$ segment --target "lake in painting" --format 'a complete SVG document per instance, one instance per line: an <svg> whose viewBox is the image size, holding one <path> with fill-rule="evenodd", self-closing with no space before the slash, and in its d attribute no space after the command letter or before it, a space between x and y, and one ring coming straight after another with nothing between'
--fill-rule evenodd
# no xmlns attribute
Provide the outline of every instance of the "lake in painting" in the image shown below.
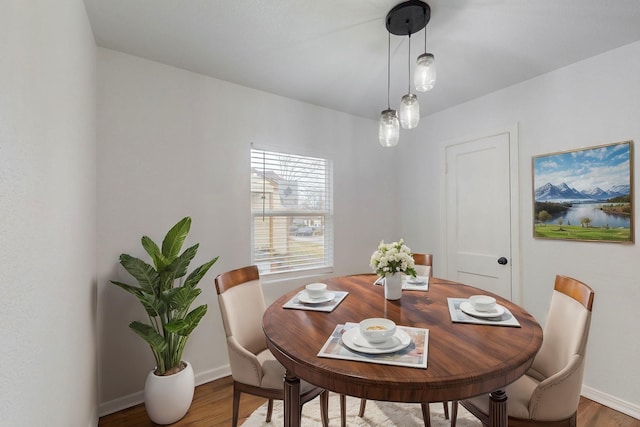
<svg viewBox="0 0 640 427"><path fill-rule="evenodd" d="M580 225L583 218L589 218L591 227L629 228L630 226L631 218L629 215L609 214L600 208L611 205L610 203L584 203L582 204L574 204L566 211L562 214L554 216L544 223L550 224L554 223L557 224L560 218L563 225Z"/></svg>

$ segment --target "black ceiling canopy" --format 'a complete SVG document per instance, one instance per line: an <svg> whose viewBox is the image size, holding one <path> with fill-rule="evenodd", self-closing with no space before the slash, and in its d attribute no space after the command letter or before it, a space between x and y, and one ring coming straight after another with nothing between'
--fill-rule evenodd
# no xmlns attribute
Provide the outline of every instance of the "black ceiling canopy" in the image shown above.
<svg viewBox="0 0 640 427"><path fill-rule="evenodd" d="M426 26L430 19L430 8L428 4L418 0L409 0L397 5L388 12L386 19L386 27L389 32L396 35L407 36L415 33L421 30Z"/></svg>

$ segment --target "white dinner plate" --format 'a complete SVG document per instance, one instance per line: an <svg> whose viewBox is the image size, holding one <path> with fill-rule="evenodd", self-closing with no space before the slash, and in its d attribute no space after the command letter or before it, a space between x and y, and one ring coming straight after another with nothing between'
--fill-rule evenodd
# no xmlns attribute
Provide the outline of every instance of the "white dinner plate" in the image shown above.
<svg viewBox="0 0 640 427"><path fill-rule="evenodd" d="M496 304L493 310L483 312L475 310L471 304L471 303L465 301L460 304L460 309L465 313L472 316L480 318L493 318L501 316L505 311L503 307Z"/></svg>
<svg viewBox="0 0 640 427"><path fill-rule="evenodd" d="M342 338L344 345L353 350L356 351L369 354L381 354L395 352L406 348L411 342L411 337L405 332L398 328L393 336L386 342L378 344L369 343L360 333L359 329L356 326L343 333Z"/></svg>
<svg viewBox="0 0 640 427"><path fill-rule="evenodd" d="M302 290L297 296L298 300L303 303L308 304L316 304L323 303L331 301L335 298L335 292L326 292L323 297L318 298L314 298L310 297L306 290Z"/></svg>
<svg viewBox="0 0 640 427"><path fill-rule="evenodd" d="M423 276L415 276L417 277L408 276L406 280L407 283L412 284L426 284L427 280L427 278Z"/></svg>

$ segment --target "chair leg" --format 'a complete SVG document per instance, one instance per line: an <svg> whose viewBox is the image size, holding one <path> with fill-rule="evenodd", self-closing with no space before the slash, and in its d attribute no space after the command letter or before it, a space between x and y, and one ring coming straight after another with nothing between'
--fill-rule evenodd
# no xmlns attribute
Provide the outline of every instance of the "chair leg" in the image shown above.
<svg viewBox="0 0 640 427"><path fill-rule="evenodd" d="M238 423L239 405L241 392L234 386L233 394L232 415L232 427L237 427Z"/></svg>
<svg viewBox="0 0 640 427"><path fill-rule="evenodd" d="M340 403L341 423L341 427L346 427L346 395L342 394L340 396Z"/></svg>
<svg viewBox="0 0 640 427"><path fill-rule="evenodd" d="M456 427L456 423L458 408L458 402L457 400L453 400L451 404L451 427Z"/></svg>
<svg viewBox="0 0 640 427"><path fill-rule="evenodd" d="M340 426L343 427L347 427L347 396L341 393L340 398Z"/></svg>
<svg viewBox="0 0 640 427"><path fill-rule="evenodd" d="M449 415L448 402L444 401L443 404L443 408L445 419L449 419Z"/></svg>
<svg viewBox="0 0 640 427"><path fill-rule="evenodd" d="M272 415L273 409L273 399L268 399L268 405L267 409L266 422L269 423L271 422Z"/></svg>
<svg viewBox="0 0 640 427"><path fill-rule="evenodd" d="M421 405L423 417L424 426L426 427L430 427L431 426L430 421L430 414L429 403L421 403Z"/></svg>
<svg viewBox="0 0 640 427"><path fill-rule="evenodd" d="M359 412L358 416L363 418L366 407L366 399L361 399L360 404Z"/></svg>
<svg viewBox="0 0 640 427"><path fill-rule="evenodd" d="M320 395L320 407L322 426L324 427L328 427L329 423L328 418L328 409L329 395L329 391L325 390Z"/></svg>

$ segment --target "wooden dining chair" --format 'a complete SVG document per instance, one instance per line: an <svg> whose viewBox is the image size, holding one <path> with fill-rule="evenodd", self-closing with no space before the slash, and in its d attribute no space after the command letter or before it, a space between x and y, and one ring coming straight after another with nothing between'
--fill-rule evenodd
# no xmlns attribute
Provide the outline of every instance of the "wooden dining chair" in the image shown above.
<svg viewBox="0 0 640 427"><path fill-rule="evenodd" d="M589 286L573 278L557 275L555 281L551 303L544 328L542 345L527 373L506 388L507 397L508 425L518 427L572 427L576 426L576 418L582 384L586 347L590 326L594 292ZM483 395L459 402L486 426L489 424L489 396ZM455 427L455 421L457 413L457 402L453 402L452 409L451 426Z"/></svg>
<svg viewBox="0 0 640 427"><path fill-rule="evenodd" d="M262 327L262 318L266 306L257 266L249 266L220 274L214 279L227 342L228 353L233 383L232 427L237 427L240 397L242 392L268 398L266 422L271 422L274 399L284 400L284 384L285 368L276 360L267 347L266 340ZM328 392L301 380L300 391L300 411L303 404L320 395L321 421L324 427L328 426Z"/></svg>
<svg viewBox="0 0 640 427"><path fill-rule="evenodd" d="M418 276L426 276L433 277L432 271L433 267L433 258L432 254L428 254L414 253L413 256L416 272Z"/></svg>
<svg viewBox="0 0 640 427"><path fill-rule="evenodd" d="M426 276L433 277L433 258L432 254L413 253L413 256L416 272L418 276ZM428 403L421 404L424 422L425 427L430 427L430 412ZM361 399L360 403L359 416L363 418L366 407L366 399ZM445 419L449 419L449 415L448 402L442 402L444 411Z"/></svg>

